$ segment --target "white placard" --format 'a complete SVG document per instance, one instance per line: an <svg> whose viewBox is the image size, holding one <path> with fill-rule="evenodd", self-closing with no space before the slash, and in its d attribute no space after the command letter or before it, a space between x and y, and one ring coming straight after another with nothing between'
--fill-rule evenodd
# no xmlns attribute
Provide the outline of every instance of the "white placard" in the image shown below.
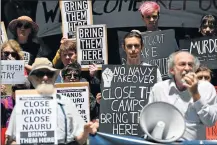
<svg viewBox="0 0 217 145"><path fill-rule="evenodd" d="M1 60L1 78L2 84L23 84L25 82L24 69L24 61L22 60Z"/></svg>
<svg viewBox="0 0 217 145"><path fill-rule="evenodd" d="M89 88L88 83L78 82L79 83L75 82L77 83L72 84L74 83L68 84L70 83L55 84L56 88L57 95L58 94L62 96L65 96L71 99L72 101L75 105L82 118L83 118L85 122L89 122L90 120L89 97Z"/></svg>
<svg viewBox="0 0 217 145"><path fill-rule="evenodd" d="M4 23L2 20L1 24L0 28L1 26L0 32L1 36L0 43L1 44L8 40L8 39L5 27Z"/></svg>
<svg viewBox="0 0 217 145"><path fill-rule="evenodd" d="M57 144L57 131L56 133L57 125L57 102L55 94L51 95L43 96L40 95L35 93L31 93L32 90L19 90L20 92L16 91L16 140L17 144L43 144L47 143L52 144Z"/></svg>
<svg viewBox="0 0 217 145"><path fill-rule="evenodd" d="M81 63L81 66L83 70L86 70L90 67L88 66L94 63L97 64L98 69L102 70L102 65L104 64L108 64L108 58L107 39L107 30L106 25L89 25L85 26L78 26L77 29L77 40L76 38L77 44L77 60L80 65Z"/></svg>
<svg viewBox="0 0 217 145"><path fill-rule="evenodd" d="M72 0L64 1L60 0L59 3L60 3L61 15L62 17L63 37L70 39L75 39L76 37L76 26L84 25L88 25L93 24L92 17L92 5L91 0Z"/></svg>

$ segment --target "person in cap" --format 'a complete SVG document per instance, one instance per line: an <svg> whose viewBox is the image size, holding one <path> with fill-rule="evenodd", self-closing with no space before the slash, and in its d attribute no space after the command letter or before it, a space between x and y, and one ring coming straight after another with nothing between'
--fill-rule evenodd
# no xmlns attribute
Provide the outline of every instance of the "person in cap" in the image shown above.
<svg viewBox="0 0 217 145"><path fill-rule="evenodd" d="M85 143L90 132L91 133L93 134L96 133L96 129L92 122L86 123L84 121L78 112L76 108L75 104L73 104L71 100L64 96L57 95L57 117L58 115L57 122L57 130L58 144L72 144L76 143L83 144ZM32 66L33 67L31 72L30 73L28 78L33 85L36 90L41 94L50 94L54 92L54 83L58 74L59 74L59 70L58 69L54 69L51 62L46 58L37 58ZM10 142L16 143L16 110L16 105L12 113L11 118L6 134L8 137L8 143L12 143ZM66 124L64 123L67 122Z"/></svg>
<svg viewBox="0 0 217 145"><path fill-rule="evenodd" d="M22 50L24 54L24 58L29 66L29 70L31 70L31 66L34 61L36 57L48 57L50 52L50 50L44 45L42 41L38 41L40 40L36 37L39 30L39 27L30 17L26 16L21 16L16 19L12 20L8 25L9 29L13 35L15 40L20 44L21 50ZM36 42L37 41L39 42Z"/></svg>
<svg viewBox="0 0 217 145"><path fill-rule="evenodd" d="M216 92L214 86L210 82L206 81L199 81L195 72L200 64L199 60L193 55L186 51L179 51L173 53L169 56L168 63L168 72L172 79L167 80L157 83L153 86L149 96L149 103L158 102L166 102L174 106L181 112L184 117L186 124L186 128L184 133L181 139L184 140L206 140L206 126L213 126L217 120L217 101Z"/></svg>
<svg viewBox="0 0 217 145"><path fill-rule="evenodd" d="M151 1L146 1L142 3L139 8L139 13L140 11L143 20L146 25L147 29L147 31L155 31L159 30L158 27L158 23L160 10L160 6L155 2Z"/></svg>

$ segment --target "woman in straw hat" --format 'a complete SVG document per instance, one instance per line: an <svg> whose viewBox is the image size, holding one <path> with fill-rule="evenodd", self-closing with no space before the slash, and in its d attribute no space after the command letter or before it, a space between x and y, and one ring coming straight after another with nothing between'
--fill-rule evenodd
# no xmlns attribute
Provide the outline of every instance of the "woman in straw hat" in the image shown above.
<svg viewBox="0 0 217 145"><path fill-rule="evenodd" d="M28 64L31 65L34 61L36 57L46 57L48 56L48 52L44 51L45 47L43 45L43 48L41 47L42 45L33 41L36 38L39 27L30 17L26 16L21 16L16 19L12 20L9 24L9 29L12 33L14 35L14 39L20 44L21 48L24 53L24 59L27 60ZM43 55L42 53L43 51Z"/></svg>

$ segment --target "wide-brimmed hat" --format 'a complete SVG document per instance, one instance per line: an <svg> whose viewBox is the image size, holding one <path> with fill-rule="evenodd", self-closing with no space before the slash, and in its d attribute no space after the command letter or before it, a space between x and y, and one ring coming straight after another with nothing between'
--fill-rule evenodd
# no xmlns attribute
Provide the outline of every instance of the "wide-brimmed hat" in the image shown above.
<svg viewBox="0 0 217 145"><path fill-rule="evenodd" d="M16 27L18 22L22 21L26 21L30 23L31 25L33 35L36 35L39 29L39 27L30 17L26 16L21 16L16 19L13 20L9 23L9 27L8 25L10 31L15 35L16 33Z"/></svg>
<svg viewBox="0 0 217 145"><path fill-rule="evenodd" d="M28 77L31 82L35 88L38 84L42 83L37 81L38 80L36 75L36 71L42 69L46 69L50 71L55 72L53 78L52 76L52 80L53 84L56 80L60 70L53 68L53 67L52 63L46 58L42 57L40 58L36 58L34 63L32 64L32 68L31 72L30 72Z"/></svg>

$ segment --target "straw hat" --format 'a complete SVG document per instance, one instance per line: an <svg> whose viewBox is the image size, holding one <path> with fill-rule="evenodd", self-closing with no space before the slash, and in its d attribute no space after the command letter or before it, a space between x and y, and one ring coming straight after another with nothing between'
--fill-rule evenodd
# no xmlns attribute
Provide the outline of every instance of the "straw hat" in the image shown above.
<svg viewBox="0 0 217 145"><path fill-rule="evenodd" d="M35 71L38 70L43 69L47 69L53 72L55 72L54 76L53 76L52 80L53 84L56 80L60 70L53 68L53 67L52 63L46 58L42 57L40 58L36 58L34 63L32 64L32 68L31 72L30 72L28 77L31 82L36 89L36 87L37 85L41 83L42 82L38 82L37 76L35 75Z"/></svg>
<svg viewBox="0 0 217 145"><path fill-rule="evenodd" d="M36 35L39 29L39 27L30 17L26 16L21 16L16 19L12 20L9 24L9 26L8 26L10 31L15 35L16 33L16 27L18 22L22 21L26 21L30 23L32 27L33 33L33 35Z"/></svg>

